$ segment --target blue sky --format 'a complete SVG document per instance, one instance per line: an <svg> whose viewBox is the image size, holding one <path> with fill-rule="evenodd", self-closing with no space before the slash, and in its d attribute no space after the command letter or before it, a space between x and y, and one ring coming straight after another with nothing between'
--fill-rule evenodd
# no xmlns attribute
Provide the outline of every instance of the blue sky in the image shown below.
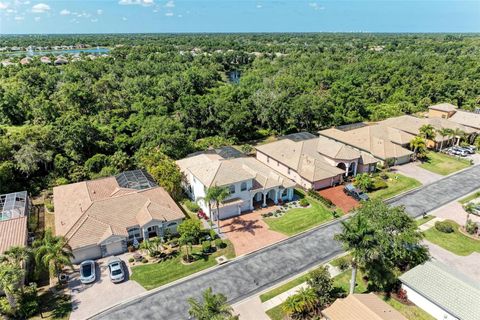
<svg viewBox="0 0 480 320"><path fill-rule="evenodd" d="M17 33L64 33L185 32L480 32L480 0L469 1L459 0L343 0L308 1L298 0L169 0L74 0L60 1L38 0L0 0L0 34Z"/></svg>

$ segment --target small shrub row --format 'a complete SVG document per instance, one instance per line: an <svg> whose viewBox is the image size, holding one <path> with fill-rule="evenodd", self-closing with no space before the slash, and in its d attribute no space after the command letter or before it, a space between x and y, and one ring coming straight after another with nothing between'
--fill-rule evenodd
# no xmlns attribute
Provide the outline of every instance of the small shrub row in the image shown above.
<svg viewBox="0 0 480 320"><path fill-rule="evenodd" d="M196 203L189 200L186 200L184 203L184 204L189 211L196 213L200 210L200 206Z"/></svg>
<svg viewBox="0 0 480 320"><path fill-rule="evenodd" d="M309 205L309 201L305 198L301 198L299 202L300 206L305 207L307 207Z"/></svg>
<svg viewBox="0 0 480 320"><path fill-rule="evenodd" d="M479 228L478 224L470 219L468 219L466 224L465 226L465 230L471 235L473 235L477 233Z"/></svg>
<svg viewBox="0 0 480 320"><path fill-rule="evenodd" d="M319 201L329 208L331 208L334 206L332 202L328 199L327 199L322 196L316 191L313 189L309 189L308 192L308 196L309 196Z"/></svg>
<svg viewBox="0 0 480 320"><path fill-rule="evenodd" d="M435 228L439 231L443 233L453 233L454 231L454 227L450 222L446 221L437 221L435 224Z"/></svg>

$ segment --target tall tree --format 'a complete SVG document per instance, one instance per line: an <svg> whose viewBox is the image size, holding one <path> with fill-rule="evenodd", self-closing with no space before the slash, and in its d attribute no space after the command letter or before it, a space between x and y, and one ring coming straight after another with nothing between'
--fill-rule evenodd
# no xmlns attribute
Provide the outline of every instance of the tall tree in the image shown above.
<svg viewBox="0 0 480 320"><path fill-rule="evenodd" d="M214 294L211 288L207 288L203 293L202 297L203 301L198 301L192 298L187 299L190 306L189 312L190 316L197 320L238 320L238 316L233 315L233 308L227 304L227 297L220 293Z"/></svg>
<svg viewBox="0 0 480 320"><path fill-rule="evenodd" d="M206 203L207 202L213 202L216 208L217 224L217 230L219 234L220 232L220 208L219 210L220 205L229 195L229 189L225 187L211 186L213 187L208 188L207 191L205 198Z"/></svg>
<svg viewBox="0 0 480 320"><path fill-rule="evenodd" d="M426 125L422 125L419 130L421 138L422 137L428 140L434 140L436 134L436 130L435 129L432 125L428 124L424 124Z"/></svg>
<svg viewBox="0 0 480 320"><path fill-rule="evenodd" d="M415 158L424 158L426 155L426 143L424 138L419 136L415 136L410 142L410 148L413 149Z"/></svg>

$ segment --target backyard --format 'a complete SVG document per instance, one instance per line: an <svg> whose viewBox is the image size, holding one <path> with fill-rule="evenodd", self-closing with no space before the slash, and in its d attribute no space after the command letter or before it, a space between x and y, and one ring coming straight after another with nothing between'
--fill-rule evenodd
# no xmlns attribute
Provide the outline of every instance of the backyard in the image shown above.
<svg viewBox="0 0 480 320"><path fill-rule="evenodd" d="M289 209L282 217L272 217L264 218L264 220L268 225L271 230L279 232L289 236L297 234L308 229L326 222L333 219L332 211L328 209L320 202L308 196L304 197L308 200L310 206L306 208L297 208Z"/></svg>
<svg viewBox="0 0 480 320"><path fill-rule="evenodd" d="M136 281L146 289L149 290L160 286L216 265L215 257L216 258L223 255L230 259L234 258L235 254L233 246L228 240L223 240L227 247L219 249L215 252L209 255L203 254L201 251L201 246L194 246L192 255L197 256L199 259L189 264L182 263L182 253L173 258L162 262L143 265L133 266L131 279ZM185 248L181 249L184 253Z"/></svg>
<svg viewBox="0 0 480 320"><path fill-rule="evenodd" d="M386 184L386 188L383 188L369 193L370 198L375 199L380 199L382 200L390 198L407 191L421 186L421 183L415 179L396 173L387 173L388 179L384 180ZM381 179L379 176L375 179Z"/></svg>
<svg viewBox="0 0 480 320"><path fill-rule="evenodd" d="M427 159L419 166L432 172L442 175L447 175L457 171L468 167L471 165L470 160L460 158L448 155L438 152L429 151L427 154Z"/></svg>
<svg viewBox="0 0 480 320"><path fill-rule="evenodd" d="M476 240L465 235L458 230L460 226L455 222L451 220L447 220L454 226L454 231L451 233L445 233L441 232L434 227L427 230L424 233L426 240L438 245L443 248L450 251L455 254L461 256L466 256L471 254L474 252L480 252L480 240Z"/></svg>

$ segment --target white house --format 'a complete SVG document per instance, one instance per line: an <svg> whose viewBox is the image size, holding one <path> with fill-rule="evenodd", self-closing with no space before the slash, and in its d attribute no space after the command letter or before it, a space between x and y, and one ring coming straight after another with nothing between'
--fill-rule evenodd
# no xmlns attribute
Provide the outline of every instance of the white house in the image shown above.
<svg viewBox="0 0 480 320"><path fill-rule="evenodd" d="M269 200L276 204L282 201L288 201L293 199L295 183L286 177L276 172L256 159L239 154L232 158L220 155L227 149L225 148L192 155L176 162L185 176L184 188L192 200L198 203L204 212L211 216L208 204L204 201L208 188L214 186L225 187L230 190L230 194L220 206L220 220L238 215L245 211L253 210L255 206L266 206ZM216 212L213 207L212 212Z"/></svg>
<svg viewBox="0 0 480 320"><path fill-rule="evenodd" d="M399 278L402 283L402 288L406 291L408 299L422 309L437 319L446 320L476 320L480 319L480 283L475 281L437 261L429 261L408 271Z"/></svg>

